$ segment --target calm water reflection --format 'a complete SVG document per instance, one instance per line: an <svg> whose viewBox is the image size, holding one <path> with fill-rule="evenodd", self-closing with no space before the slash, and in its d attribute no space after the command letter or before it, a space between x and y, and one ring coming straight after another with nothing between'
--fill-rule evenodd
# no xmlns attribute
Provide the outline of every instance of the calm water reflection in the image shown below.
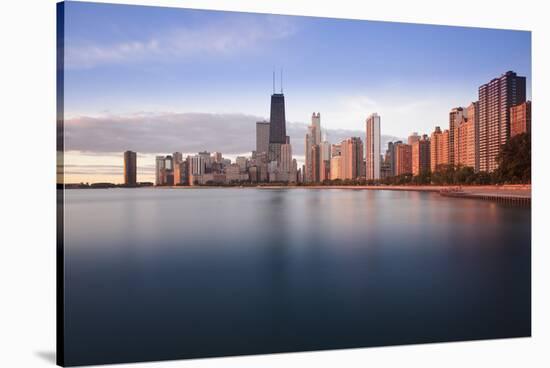
<svg viewBox="0 0 550 368"><path fill-rule="evenodd" d="M70 190L66 192L65 254L66 270L66 363L75 364L151 360L461 340L523 336L530 336L530 211L481 201L443 198L436 194L413 192L297 189L285 190L233 189L175 190L148 189Z"/></svg>

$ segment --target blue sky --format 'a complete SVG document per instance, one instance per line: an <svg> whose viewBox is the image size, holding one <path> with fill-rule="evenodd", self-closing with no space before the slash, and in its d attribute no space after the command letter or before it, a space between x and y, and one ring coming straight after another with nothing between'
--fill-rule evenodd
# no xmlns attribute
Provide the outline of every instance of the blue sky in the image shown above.
<svg viewBox="0 0 550 368"><path fill-rule="evenodd" d="M68 2L65 14L65 109L66 118L178 113L240 114L268 119L273 68L283 68L288 123L307 123L313 111L321 112L323 128L363 131L365 118L374 111L382 115L382 134L405 137L412 132L430 133L436 125L447 126L449 109L456 106L466 106L477 98L477 87L509 69L527 77L529 99L531 80L531 36L530 32L320 18L205 11L169 8ZM302 136L290 138L302 141ZM204 147L215 152L216 147Z"/></svg>

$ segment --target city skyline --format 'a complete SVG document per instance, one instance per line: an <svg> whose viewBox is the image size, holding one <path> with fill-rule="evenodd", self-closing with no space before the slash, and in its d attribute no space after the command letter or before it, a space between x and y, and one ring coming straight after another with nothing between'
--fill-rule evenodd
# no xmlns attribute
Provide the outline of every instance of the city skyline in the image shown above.
<svg viewBox="0 0 550 368"><path fill-rule="evenodd" d="M122 169L119 153L129 149L137 151L140 164L138 175L153 182L155 155L177 150L164 148L169 143L185 154L192 154L204 150L219 151L232 158L249 153L254 147L255 122L270 119L265 96L272 88L272 68L284 68L285 82L287 130L292 140L294 156L301 165L305 162L303 142L311 111L322 111L324 129L332 142L353 136L364 137L365 118L376 111L384 118L382 151L388 140L405 139L413 130L430 134L436 125L447 126L449 107L466 106L477 99L477 89L481 83L512 69L527 79L527 99L531 99L530 32L317 18L157 8L145 22L143 9L105 4L68 4L66 11L72 13L66 28L65 117L67 151L65 155L67 182L115 181ZM91 35L85 26L92 22L103 26ZM255 34L235 45L245 28ZM202 38L217 47L200 46L196 40ZM228 139L216 140L218 130L225 137L234 132ZM147 132L147 141L136 134L141 131ZM321 47L316 40L328 39ZM175 47L171 55L167 44ZM231 32L223 32L230 24ZM199 132L189 137L189 131ZM325 37L330 30L333 37Z"/></svg>

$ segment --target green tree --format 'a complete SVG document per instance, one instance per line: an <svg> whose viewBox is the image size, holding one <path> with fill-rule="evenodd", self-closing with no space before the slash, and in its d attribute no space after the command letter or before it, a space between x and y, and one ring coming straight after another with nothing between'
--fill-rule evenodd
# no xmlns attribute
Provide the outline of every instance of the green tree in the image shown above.
<svg viewBox="0 0 550 368"><path fill-rule="evenodd" d="M522 133L511 138L507 143L503 145L496 159L499 168L495 171L495 180L501 183L531 183L531 139L530 134Z"/></svg>

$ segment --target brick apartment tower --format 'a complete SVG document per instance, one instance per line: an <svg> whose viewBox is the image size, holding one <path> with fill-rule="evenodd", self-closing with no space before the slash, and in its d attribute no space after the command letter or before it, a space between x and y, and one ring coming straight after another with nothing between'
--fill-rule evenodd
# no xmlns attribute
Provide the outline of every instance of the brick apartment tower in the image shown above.
<svg viewBox="0 0 550 368"><path fill-rule="evenodd" d="M479 154L480 158L479 167L480 171L484 171L493 172L497 167L496 158L500 150L500 147L506 143L510 137L510 112L512 106L521 104L526 101L526 77L518 76L515 72L509 71L499 77L493 79L489 82L480 86L478 91L479 95Z"/></svg>
<svg viewBox="0 0 550 368"><path fill-rule="evenodd" d="M423 135L421 139L415 140L412 144L412 171L413 175L417 176L429 172L431 167L430 164L431 159L430 154L430 141L427 135Z"/></svg>
<svg viewBox="0 0 550 368"><path fill-rule="evenodd" d="M355 179L359 177L361 172L361 167L363 163L363 144L362 140L358 137L351 137L341 142L342 168L342 179Z"/></svg>
<svg viewBox="0 0 550 368"><path fill-rule="evenodd" d="M512 137L519 134L524 133L530 133L531 129L531 101L527 101L525 102L511 107L511 112L510 110L511 118L510 126L511 130L510 135Z"/></svg>
<svg viewBox="0 0 550 368"><path fill-rule="evenodd" d="M434 131L431 135L430 144L430 160L431 172L435 172L439 170L440 166L449 164L449 130L441 131L440 127L436 127Z"/></svg>
<svg viewBox="0 0 550 368"><path fill-rule="evenodd" d="M394 147L395 151L395 161L396 175L412 174L412 146L408 144L401 143L397 143Z"/></svg>

